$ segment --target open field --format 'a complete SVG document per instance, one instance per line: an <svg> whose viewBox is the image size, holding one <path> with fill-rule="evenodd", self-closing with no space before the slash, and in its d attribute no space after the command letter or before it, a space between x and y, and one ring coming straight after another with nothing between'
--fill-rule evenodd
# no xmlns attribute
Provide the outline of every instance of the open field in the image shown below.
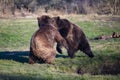
<svg viewBox="0 0 120 80"><path fill-rule="evenodd" d="M119 80L120 78L120 38L113 39L107 40L93 40L93 38L101 34L110 35L114 32L119 32L120 35L120 21L105 21L97 20L85 21L81 21L78 16L72 17L67 17L70 21L80 26L85 33L90 43L92 49L95 56L92 60L86 55L79 51L76 53L76 57L74 59L70 59L67 55L66 51L65 50L63 54L57 54L54 65L46 64L41 64L37 63L32 65L28 64L29 45L32 34L38 29L37 23L37 19L0 19L0 80Z"/></svg>

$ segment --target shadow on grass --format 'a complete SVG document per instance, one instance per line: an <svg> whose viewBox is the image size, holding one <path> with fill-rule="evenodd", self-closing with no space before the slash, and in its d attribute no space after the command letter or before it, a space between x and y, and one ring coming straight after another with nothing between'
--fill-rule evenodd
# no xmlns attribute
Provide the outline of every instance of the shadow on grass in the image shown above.
<svg viewBox="0 0 120 80"><path fill-rule="evenodd" d="M60 54L56 54L56 58L69 58L69 56L68 55Z"/></svg>
<svg viewBox="0 0 120 80"><path fill-rule="evenodd" d="M0 52L0 59L11 60L12 60L22 63L28 63L28 58L29 58L28 54L29 56L29 51L2 51L4 52ZM67 58L69 56L62 54L63 55L59 54L58 54L57 53L56 58Z"/></svg>
<svg viewBox="0 0 120 80"><path fill-rule="evenodd" d="M30 75L29 76L27 75L15 74L1 74L0 72L0 80L46 80L48 79L41 76L38 77Z"/></svg>
<svg viewBox="0 0 120 80"><path fill-rule="evenodd" d="M3 51L5 52L0 52L0 59L12 60L23 63L27 63L28 61L28 59L29 51L9 51L11 52L7 51Z"/></svg>

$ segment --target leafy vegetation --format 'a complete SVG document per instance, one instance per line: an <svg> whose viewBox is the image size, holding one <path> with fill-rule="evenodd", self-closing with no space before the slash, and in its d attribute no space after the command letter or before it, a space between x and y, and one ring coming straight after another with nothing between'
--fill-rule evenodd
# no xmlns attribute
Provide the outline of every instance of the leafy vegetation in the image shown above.
<svg viewBox="0 0 120 80"><path fill-rule="evenodd" d="M101 34L110 35L115 31L115 32L119 32L120 30L120 26L119 28L120 23L116 21L79 21L79 15L78 18L72 17L68 17L69 20L74 23L80 26L84 31L90 43L92 49L95 56L92 60L86 55L80 51L76 52L76 56L74 59L70 59L67 55L66 51L63 48L64 52L63 54L59 54L57 53L54 65L46 64L41 64L37 63L32 65L28 64L29 45L31 36L38 28L36 19L15 19L11 20L1 19L0 22L0 80L41 80L39 79L46 80L119 80L120 78L120 51L119 53L120 47L120 38L113 39L107 40L94 40L93 38Z"/></svg>
<svg viewBox="0 0 120 80"><path fill-rule="evenodd" d="M34 13L38 12L39 15L40 12L45 13L43 12L47 13L50 13L50 11L53 12L53 10L56 11L58 11L65 14L67 13L68 14L92 14L90 13L95 14L93 13L98 14L105 14L120 15L120 0L0 0L0 14L2 15L6 15L7 14L16 16L20 12L23 17L26 15L25 12L28 13ZM4 16L0 16L2 17Z"/></svg>

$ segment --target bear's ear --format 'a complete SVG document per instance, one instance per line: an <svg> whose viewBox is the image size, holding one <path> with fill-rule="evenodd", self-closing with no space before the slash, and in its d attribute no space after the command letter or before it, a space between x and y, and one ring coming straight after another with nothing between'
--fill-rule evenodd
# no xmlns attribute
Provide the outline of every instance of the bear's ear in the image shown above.
<svg viewBox="0 0 120 80"><path fill-rule="evenodd" d="M46 21L47 20L51 18L48 16L45 17Z"/></svg>
<svg viewBox="0 0 120 80"><path fill-rule="evenodd" d="M38 22L40 19L40 17L37 17Z"/></svg>
<svg viewBox="0 0 120 80"><path fill-rule="evenodd" d="M57 18L56 16L58 22L60 19L59 15Z"/></svg>

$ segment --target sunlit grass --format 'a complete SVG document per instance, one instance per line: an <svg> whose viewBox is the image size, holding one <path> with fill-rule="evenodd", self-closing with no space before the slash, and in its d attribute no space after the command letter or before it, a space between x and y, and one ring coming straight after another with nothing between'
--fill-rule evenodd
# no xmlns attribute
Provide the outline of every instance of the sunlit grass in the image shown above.
<svg viewBox="0 0 120 80"><path fill-rule="evenodd" d="M0 50L14 50L19 48L21 50L25 49L23 48L28 48L28 47L30 40L31 36L38 27L37 26L37 22L34 18L34 20L25 20L27 19L23 20L25 19L21 20L16 19L14 20L0 20Z"/></svg>
<svg viewBox="0 0 120 80"><path fill-rule="evenodd" d="M5 20L0 20L0 80L10 80L8 79L15 80L31 80L35 79L40 80L40 79L45 80L119 80L120 78L120 51L119 53L120 47L120 38L107 40L92 40L97 36L103 34L107 35L111 35L113 31L118 32L120 31L119 22L109 22L96 21L98 22L92 21L79 21L79 18L74 17L70 17L69 20L74 23L80 26L81 28L85 33L90 43L93 52L95 56L92 60L86 55L80 51L76 52L76 56L74 59L70 59L67 55L66 51L63 52L63 54L57 54L54 65L46 64L41 64L37 63L32 65L28 64L28 60L29 48L30 40L32 35L38 28L36 19L21 19Z"/></svg>

